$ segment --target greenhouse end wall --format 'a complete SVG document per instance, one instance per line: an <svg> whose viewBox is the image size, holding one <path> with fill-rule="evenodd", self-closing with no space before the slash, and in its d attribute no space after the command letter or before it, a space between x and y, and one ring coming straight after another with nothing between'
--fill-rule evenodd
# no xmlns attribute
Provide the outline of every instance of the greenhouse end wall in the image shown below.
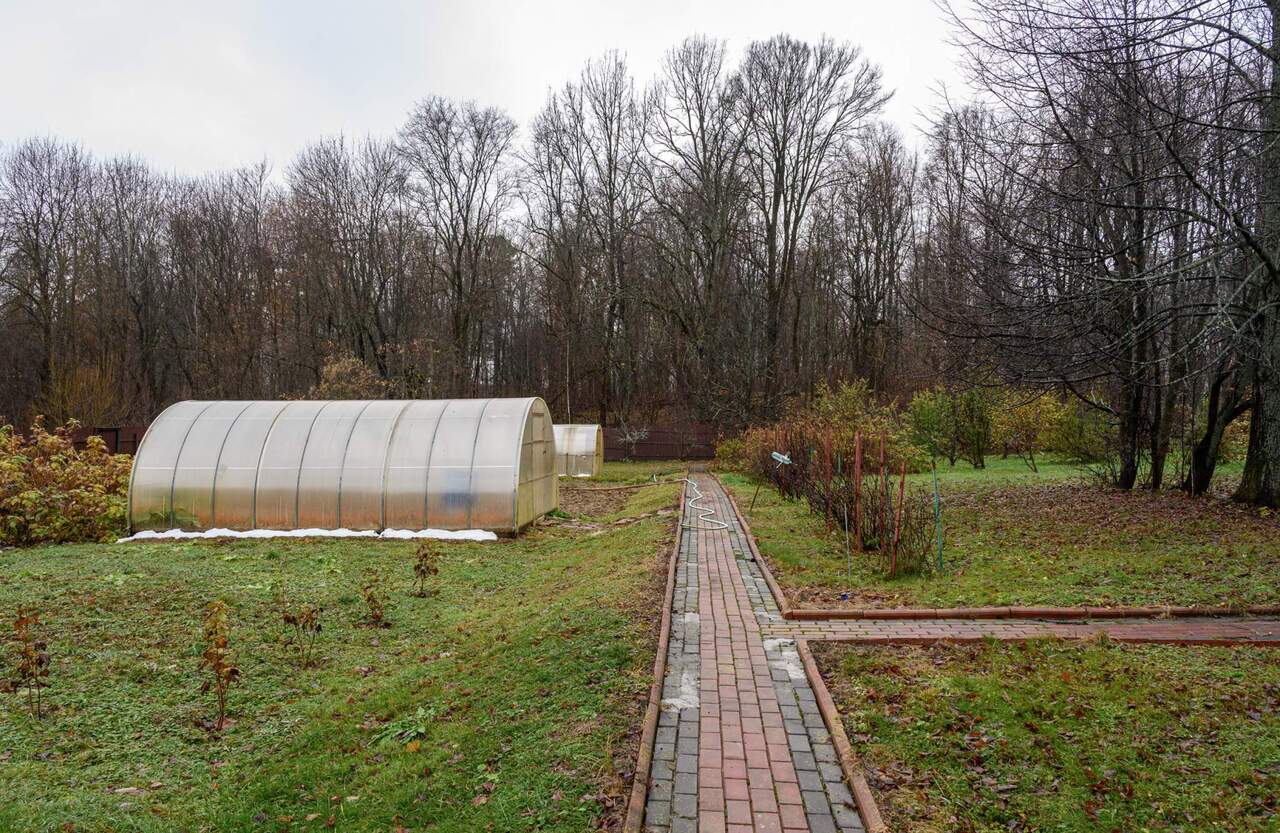
<svg viewBox="0 0 1280 833"><path fill-rule="evenodd" d="M128 495L131 530L284 529L480 529L514 534L558 505L552 420L546 405L539 397L522 399L317 401L180 401L164 411L148 429L135 457Z"/></svg>
<svg viewBox="0 0 1280 833"><path fill-rule="evenodd" d="M603 468L604 458L604 444L603 431L599 425L589 424L559 424L554 426L556 451L556 471L559 476L588 477L600 474Z"/></svg>

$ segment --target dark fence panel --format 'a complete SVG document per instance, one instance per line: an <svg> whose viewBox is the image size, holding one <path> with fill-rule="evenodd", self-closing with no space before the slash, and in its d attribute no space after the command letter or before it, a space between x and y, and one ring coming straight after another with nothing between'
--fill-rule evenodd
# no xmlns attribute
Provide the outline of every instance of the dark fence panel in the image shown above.
<svg viewBox="0 0 1280 833"><path fill-rule="evenodd" d="M78 448L83 448L86 444L89 437L95 435L102 438L110 453L135 454L145 432L147 426L134 426L83 428L77 429L72 436L74 445Z"/></svg>
<svg viewBox="0 0 1280 833"><path fill-rule="evenodd" d="M715 452L715 432L710 426L695 424L686 425L639 427L630 429L629 435L620 428L604 428L605 448L606 461L635 460L662 460L675 459L692 460L713 459Z"/></svg>

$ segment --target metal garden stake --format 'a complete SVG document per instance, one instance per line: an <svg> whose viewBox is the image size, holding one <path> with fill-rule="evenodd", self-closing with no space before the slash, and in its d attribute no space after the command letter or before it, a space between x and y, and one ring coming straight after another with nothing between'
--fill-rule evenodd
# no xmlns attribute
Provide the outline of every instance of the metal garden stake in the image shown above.
<svg viewBox="0 0 1280 833"><path fill-rule="evenodd" d="M771 458L777 462L775 472L779 470L783 465L791 465L791 460L789 456L776 451L771 453ZM753 509L763 482L758 484L749 507L749 514Z"/></svg>
<svg viewBox="0 0 1280 833"><path fill-rule="evenodd" d="M937 569L940 574L943 570L943 533L939 484L936 461L932 465L935 526Z"/></svg>

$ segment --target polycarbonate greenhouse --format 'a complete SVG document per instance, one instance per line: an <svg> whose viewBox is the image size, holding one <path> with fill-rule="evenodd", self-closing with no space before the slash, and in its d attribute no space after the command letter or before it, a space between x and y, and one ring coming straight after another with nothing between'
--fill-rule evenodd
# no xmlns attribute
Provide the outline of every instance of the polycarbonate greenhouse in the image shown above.
<svg viewBox="0 0 1280 833"><path fill-rule="evenodd" d="M604 459L604 440L600 425L569 424L558 424L554 426L556 458L556 473L561 476L594 476L602 471Z"/></svg>
<svg viewBox="0 0 1280 833"><path fill-rule="evenodd" d="M183 401L170 406L149 426L135 457L129 491L129 517L132 530L283 529L478 529L514 534L558 505L552 421L546 404L539 398L520 399L320 401Z"/></svg>

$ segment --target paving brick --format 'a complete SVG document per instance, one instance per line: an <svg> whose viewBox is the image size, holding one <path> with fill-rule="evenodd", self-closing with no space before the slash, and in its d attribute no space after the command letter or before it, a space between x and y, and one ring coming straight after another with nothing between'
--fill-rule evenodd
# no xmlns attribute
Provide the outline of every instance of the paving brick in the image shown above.
<svg viewBox="0 0 1280 833"><path fill-rule="evenodd" d="M831 816L808 814L807 819L811 833L838 833L834 820Z"/></svg>
<svg viewBox="0 0 1280 833"><path fill-rule="evenodd" d="M671 817L671 803L668 801L661 801L650 798L646 805L645 814L645 818L647 822L653 825L669 825Z"/></svg>
<svg viewBox="0 0 1280 833"><path fill-rule="evenodd" d="M831 809L828 799L825 793L821 791L803 791L802 794L803 803L807 814L830 815Z"/></svg>
<svg viewBox="0 0 1280 833"><path fill-rule="evenodd" d="M696 796L691 794L677 794L672 801L672 812L674 817L679 818L696 818L698 809Z"/></svg>

